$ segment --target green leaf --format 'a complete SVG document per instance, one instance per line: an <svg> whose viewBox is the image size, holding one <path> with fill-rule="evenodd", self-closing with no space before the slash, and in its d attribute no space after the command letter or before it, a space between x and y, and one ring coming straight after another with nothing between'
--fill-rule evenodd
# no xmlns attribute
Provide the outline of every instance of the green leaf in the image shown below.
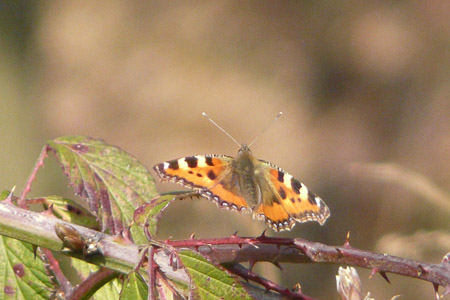
<svg viewBox="0 0 450 300"><path fill-rule="evenodd" d="M152 236L156 235L157 227L157 223L160 215L164 210L173 200L185 197L193 193L190 191L176 191L178 192L173 192L159 195L152 199L151 201L136 209L134 213L134 220L135 224L142 226L148 223L149 225L149 231Z"/></svg>
<svg viewBox="0 0 450 300"><path fill-rule="evenodd" d="M37 199L30 199L33 201L40 200L46 210L52 204L52 210L54 215L60 218L65 221L76 224L93 229L98 229L98 223L95 217L86 209L74 200L65 198L58 196L48 196Z"/></svg>
<svg viewBox="0 0 450 300"><path fill-rule="evenodd" d="M46 271L44 263L38 258L34 256L32 245L8 237L0 236L0 299L49 299L54 288L50 279Z"/></svg>
<svg viewBox="0 0 450 300"><path fill-rule="evenodd" d="M99 266L91 264L79 259L73 258L71 258L71 264L73 268L77 271L78 276L80 280L81 281L85 280L90 274L95 272L99 270Z"/></svg>
<svg viewBox="0 0 450 300"><path fill-rule="evenodd" d="M118 233L131 223L134 211L138 207L146 203L156 195L156 191L153 179L147 168L126 152L117 147L106 144L103 141L81 136L68 136L46 142L48 146L55 154L76 193L88 202L92 213L101 220L102 230L108 229L114 234Z"/></svg>
<svg viewBox="0 0 450 300"><path fill-rule="evenodd" d="M116 278L106 284L94 294L94 298L100 300L106 299L111 300L120 299L120 291L123 285L122 281Z"/></svg>
<svg viewBox="0 0 450 300"><path fill-rule="evenodd" d="M131 272L127 277L126 281L125 281L121 292L120 299L123 300L132 300L147 299L148 289L147 285L137 276L135 272Z"/></svg>
<svg viewBox="0 0 450 300"><path fill-rule="evenodd" d="M10 195L11 191L9 190L3 190L0 194L0 201L3 201L4 200Z"/></svg>
<svg viewBox="0 0 450 300"><path fill-rule="evenodd" d="M188 250L181 250L178 254L188 273L190 274L191 282L193 286L193 294L194 298L203 299L252 299L238 280L230 275L224 270L214 265L198 253Z"/></svg>

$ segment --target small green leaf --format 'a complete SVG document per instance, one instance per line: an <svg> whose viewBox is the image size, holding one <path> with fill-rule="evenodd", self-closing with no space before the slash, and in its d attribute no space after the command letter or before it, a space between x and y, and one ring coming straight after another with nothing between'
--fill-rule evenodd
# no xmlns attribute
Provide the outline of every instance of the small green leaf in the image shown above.
<svg viewBox="0 0 450 300"><path fill-rule="evenodd" d="M11 191L9 190L3 190L0 194L0 201L3 201L4 200L10 195Z"/></svg>
<svg viewBox="0 0 450 300"><path fill-rule="evenodd" d="M136 209L134 213L134 221L136 225L142 226L148 223L149 225L149 232L153 237L156 233L157 227L157 223L160 215L171 202L176 199L192 194L192 191L178 191L159 195L152 199L151 201Z"/></svg>
<svg viewBox="0 0 450 300"><path fill-rule="evenodd" d="M190 275L191 281L193 285L193 294L194 298L203 299L252 299L238 280L230 275L224 270L214 265L198 253L188 250L181 250L178 254L187 271Z"/></svg>
<svg viewBox="0 0 450 300"><path fill-rule="evenodd" d="M73 258L71 258L71 264L73 268L77 271L78 276L80 280L81 281L85 280L90 274L95 272L99 270L99 266L91 264L79 259Z"/></svg>
<svg viewBox="0 0 450 300"><path fill-rule="evenodd" d="M25 243L8 237L0 236L0 299L49 299L54 288L45 268L44 264L39 258L35 258L31 244Z"/></svg>
<svg viewBox="0 0 450 300"><path fill-rule="evenodd" d="M106 284L94 294L94 298L100 300L106 299L111 300L120 299L120 291L123 285L122 281L116 278Z"/></svg>
<svg viewBox="0 0 450 300"><path fill-rule="evenodd" d="M46 210L52 204L52 210L54 215L60 218L65 221L76 224L93 229L98 229L98 223L95 217L85 208L75 201L71 199L64 198L59 196L46 196L39 199ZM36 199L30 199L35 201Z"/></svg>
<svg viewBox="0 0 450 300"><path fill-rule="evenodd" d="M123 300L136 300L143 299L141 300L147 299L148 289L147 285L137 276L135 272L131 272L127 277L123 285L123 287L120 295L120 299Z"/></svg>
<svg viewBox="0 0 450 300"><path fill-rule="evenodd" d="M117 147L106 144L103 141L81 136L71 136L58 138L47 143L48 147L54 152L76 193L88 202L92 213L96 215L101 221L103 231L108 229L114 234L118 233L131 223L134 211L138 207L146 203L156 195L156 191L153 179L147 168L126 152Z"/></svg>

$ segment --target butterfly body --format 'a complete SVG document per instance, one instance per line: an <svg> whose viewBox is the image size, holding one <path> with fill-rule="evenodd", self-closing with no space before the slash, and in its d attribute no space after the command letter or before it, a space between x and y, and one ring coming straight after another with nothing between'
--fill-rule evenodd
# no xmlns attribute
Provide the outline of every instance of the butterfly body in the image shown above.
<svg viewBox="0 0 450 300"><path fill-rule="evenodd" d="M225 155L198 155L176 159L155 165L154 169L161 179L167 181L172 181L197 190L199 194L215 202L219 207L234 210L243 213L252 213L254 219L263 220L275 231L290 230L297 222L316 221L323 224L330 214L329 209L320 197L309 191L307 187L279 167L253 156L248 146L242 145L236 158Z"/></svg>

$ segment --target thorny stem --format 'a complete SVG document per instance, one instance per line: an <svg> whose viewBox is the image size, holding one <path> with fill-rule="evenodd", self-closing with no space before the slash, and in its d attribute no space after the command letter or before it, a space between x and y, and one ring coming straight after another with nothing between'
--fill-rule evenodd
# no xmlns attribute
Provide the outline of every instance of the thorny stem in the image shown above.
<svg viewBox="0 0 450 300"><path fill-rule="evenodd" d="M257 238L247 237L238 237L234 235L228 238L206 239L193 239L173 241L165 241L176 248L192 248L215 262L230 261L230 252L232 252L233 262L247 261L250 259L254 261L267 261L275 263L286 261L284 259L279 260L281 254L285 254L287 250L293 256L290 262L331 263L342 265L356 266L371 269L373 274L378 273L387 279L386 273L392 273L428 281L446 288L446 292L450 290L450 263L430 264L385 254L379 254L353 248L348 241L342 246L330 246L320 243L300 239L269 237L263 234ZM239 248L223 250L224 245L239 245ZM253 255L248 251L255 248ZM260 253L256 257L255 253Z"/></svg>
<svg viewBox="0 0 450 300"><path fill-rule="evenodd" d="M156 287L156 264L154 260L155 248L151 245L148 250L148 271L147 269L149 279L148 292L148 298L146 299L150 300L155 299L154 296L154 291Z"/></svg>
<svg viewBox="0 0 450 300"><path fill-rule="evenodd" d="M315 300L315 298L310 297L300 292L296 292L282 287L271 281L260 276L248 269L237 263L232 263L228 264L222 264L226 269L234 274L239 276L245 279L250 280L262 285L267 290L273 290L290 299L311 300Z"/></svg>
<svg viewBox="0 0 450 300"><path fill-rule="evenodd" d="M60 284L61 288L65 295L69 294L72 290L72 286L63 273L59 265L59 263L55 258L52 252L53 251L47 250L49 249L41 248L42 251L45 256L45 260L46 258L48 262L48 267L50 268L59 284Z"/></svg>
<svg viewBox="0 0 450 300"><path fill-rule="evenodd" d="M100 268L97 272L93 273L86 278L82 283L72 290L74 291L68 295L66 295L66 299L71 300L89 299L95 292L105 284L111 280L119 276L119 273L109 269L104 268Z"/></svg>
<svg viewBox="0 0 450 300"><path fill-rule="evenodd" d="M22 192L18 203L21 208L26 208L25 199L26 195L31 191L31 185L35 179L38 171L44 164L44 160L47 156L48 148L48 146L44 146L40 153L31 173L26 182L25 188Z"/></svg>
<svg viewBox="0 0 450 300"><path fill-rule="evenodd" d="M226 238L204 239L189 239L185 240L160 242L168 249L173 248L189 248L198 252L209 259L214 263L234 263L246 261L268 261L276 264L284 262L297 263L332 263L342 265L357 266L370 269L375 273L385 274L389 272L429 281L436 286L442 286L447 290L444 294L450 292L450 264L446 258L439 264L430 264L384 254L378 254L354 248L347 242L342 246L330 246L320 243L300 239L269 237L262 235L258 237L239 237L235 235ZM65 222L45 215L18 208L9 204L0 203L0 234L23 240L54 251L60 251L62 243L55 233L55 227L57 223ZM103 252L102 259L96 259L89 260L96 264L107 266L125 274L129 273L139 262L138 246L131 244L122 245L116 242L113 236L103 234L100 242ZM99 234L98 232L87 228L73 225L81 234L89 236ZM164 264L170 265L167 259Z"/></svg>

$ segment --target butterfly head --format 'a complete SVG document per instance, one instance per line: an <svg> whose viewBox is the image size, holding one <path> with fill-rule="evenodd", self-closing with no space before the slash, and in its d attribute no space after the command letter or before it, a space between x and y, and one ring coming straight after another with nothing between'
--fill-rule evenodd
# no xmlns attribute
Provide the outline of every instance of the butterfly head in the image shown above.
<svg viewBox="0 0 450 300"><path fill-rule="evenodd" d="M251 154L251 151L248 145L244 144L242 144L240 149L238 151L238 155L241 156L247 154Z"/></svg>

